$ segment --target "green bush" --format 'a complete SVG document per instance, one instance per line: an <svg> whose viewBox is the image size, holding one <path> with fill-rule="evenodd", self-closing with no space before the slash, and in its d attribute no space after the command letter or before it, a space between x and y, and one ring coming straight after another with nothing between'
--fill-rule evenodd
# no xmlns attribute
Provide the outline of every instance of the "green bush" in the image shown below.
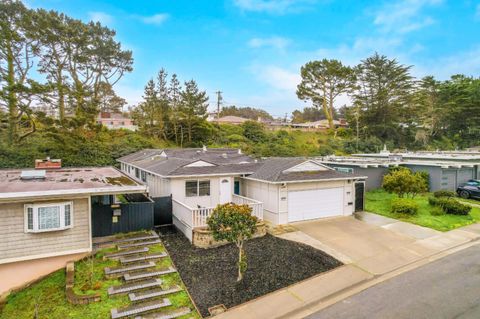
<svg viewBox="0 0 480 319"><path fill-rule="evenodd" d="M433 193L434 197L438 198L445 197L454 197L456 196L455 192L447 190L438 190L440 191L436 191Z"/></svg>
<svg viewBox="0 0 480 319"><path fill-rule="evenodd" d="M430 214L433 216L440 216L445 215L445 213L443 209L439 206L435 206L430 210Z"/></svg>
<svg viewBox="0 0 480 319"><path fill-rule="evenodd" d="M413 200L405 198L397 198L392 200L391 211L393 213L398 214L415 215L418 211L418 204Z"/></svg>
<svg viewBox="0 0 480 319"><path fill-rule="evenodd" d="M429 200L429 204L433 206L437 206L441 208L446 214L457 215L468 215L471 209L471 207L467 205L463 204L459 202L453 198L449 197L440 197L436 198L434 197L430 197Z"/></svg>

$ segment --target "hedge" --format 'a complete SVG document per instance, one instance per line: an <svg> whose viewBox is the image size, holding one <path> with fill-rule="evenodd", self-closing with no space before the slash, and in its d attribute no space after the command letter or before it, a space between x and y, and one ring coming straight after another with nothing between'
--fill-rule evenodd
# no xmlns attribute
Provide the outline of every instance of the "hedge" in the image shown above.
<svg viewBox="0 0 480 319"><path fill-rule="evenodd" d="M452 191L446 190L438 190L433 193L434 197L438 198L443 197L455 197L456 195L456 193Z"/></svg>
<svg viewBox="0 0 480 319"><path fill-rule="evenodd" d="M429 200L429 204L433 206L437 206L442 208L442 209L446 214L459 215L468 215L471 210L471 207L467 205L463 204L459 202L453 198L449 197L430 197Z"/></svg>
<svg viewBox="0 0 480 319"><path fill-rule="evenodd" d="M397 198L392 200L391 211L393 213L398 214L415 215L418 211L419 206L418 205L414 200L406 198Z"/></svg>

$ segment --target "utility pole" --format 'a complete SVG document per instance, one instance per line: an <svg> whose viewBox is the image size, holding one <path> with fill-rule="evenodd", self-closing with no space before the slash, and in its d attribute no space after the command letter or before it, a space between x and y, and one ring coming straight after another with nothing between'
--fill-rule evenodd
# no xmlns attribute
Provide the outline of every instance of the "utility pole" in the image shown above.
<svg viewBox="0 0 480 319"><path fill-rule="evenodd" d="M220 116L220 112L222 97L221 93L223 92L219 91L214 92L217 94L217 120L218 120Z"/></svg>

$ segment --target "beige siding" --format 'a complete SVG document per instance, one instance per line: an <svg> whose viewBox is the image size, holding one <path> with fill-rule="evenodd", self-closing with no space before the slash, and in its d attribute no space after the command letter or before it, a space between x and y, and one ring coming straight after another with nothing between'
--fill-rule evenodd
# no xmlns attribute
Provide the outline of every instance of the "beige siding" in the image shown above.
<svg viewBox="0 0 480 319"><path fill-rule="evenodd" d="M36 233L25 233L24 226L24 207L25 203L0 204L0 264L3 260L10 259L28 259L29 256L42 255L59 255L63 252L82 250L88 250L90 247L90 234L89 217L90 211L88 198L80 199L63 199L58 202L69 201L73 201L73 227L70 229L50 232ZM34 202L35 205L43 202Z"/></svg>
<svg viewBox="0 0 480 319"><path fill-rule="evenodd" d="M259 201L263 202L264 212L264 219L274 224L278 224L279 222L278 218L279 204L279 189L281 187L277 184L272 184L256 181L244 179L242 185L244 188L243 192L245 196Z"/></svg>
<svg viewBox="0 0 480 319"><path fill-rule="evenodd" d="M149 195L152 197L159 197L170 196L171 192L170 185L170 180L165 178L150 174L147 174L147 183L146 183L149 188Z"/></svg>

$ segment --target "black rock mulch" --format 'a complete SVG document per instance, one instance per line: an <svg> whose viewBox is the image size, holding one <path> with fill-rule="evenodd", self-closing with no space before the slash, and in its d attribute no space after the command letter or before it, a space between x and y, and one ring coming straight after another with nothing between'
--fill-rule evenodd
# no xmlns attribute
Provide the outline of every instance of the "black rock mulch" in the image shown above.
<svg viewBox="0 0 480 319"><path fill-rule="evenodd" d="M223 304L228 308L245 302L342 265L342 263L323 252L306 245L282 239L269 235L247 241L245 245L248 263L248 268L242 282L236 283L238 250L234 245L228 245L217 248L203 249L193 247L182 233L166 229L160 230L160 235L180 274L202 315L209 316L208 308L216 305Z"/></svg>

